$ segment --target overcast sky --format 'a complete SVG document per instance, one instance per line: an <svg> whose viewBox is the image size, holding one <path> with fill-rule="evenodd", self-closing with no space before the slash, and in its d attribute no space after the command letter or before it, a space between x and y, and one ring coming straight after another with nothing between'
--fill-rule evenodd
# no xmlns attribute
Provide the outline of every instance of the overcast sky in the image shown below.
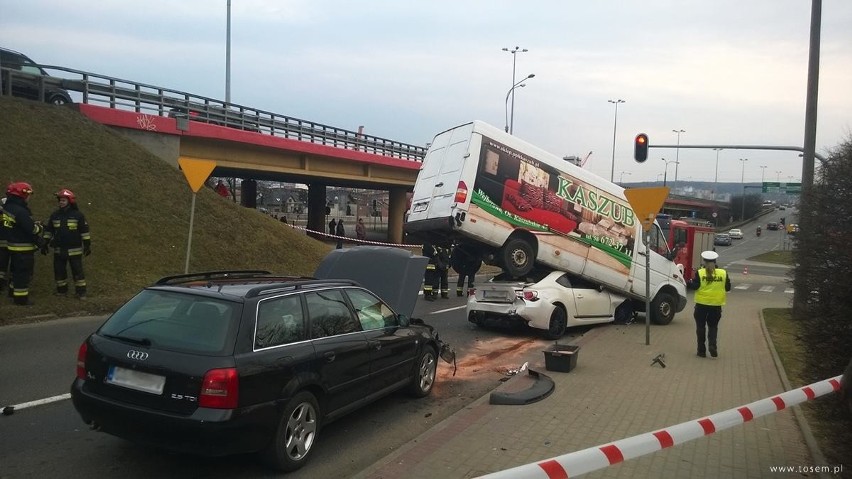
<svg viewBox="0 0 852 479"><path fill-rule="evenodd" d="M666 167L660 158L675 160L676 150L652 149L649 160L642 165L633 162L632 140L639 131L649 134L651 144L677 144L676 130L682 130L680 144L718 144L803 145L811 0L796 0L491 1L321 0L231 0L231 102L355 131L362 124L368 134L423 146L439 132L477 118L502 128L506 121L506 95L512 84L513 55L501 49L518 46L529 51L516 54L516 80L536 74L515 92L514 134L559 156L591 154L586 169L610 177L615 106L606 100L625 99L618 107L614 180L627 182L656 180ZM58 65L224 100L227 0L0 0L0 45L23 52L40 64ZM852 140L852 0L823 0L817 152L824 154L844 140ZM800 181L802 165L797 153L724 150L719 153L718 181L726 181ZM678 179L714 181L716 151L680 149ZM671 164L668 179L674 176L675 164Z"/></svg>

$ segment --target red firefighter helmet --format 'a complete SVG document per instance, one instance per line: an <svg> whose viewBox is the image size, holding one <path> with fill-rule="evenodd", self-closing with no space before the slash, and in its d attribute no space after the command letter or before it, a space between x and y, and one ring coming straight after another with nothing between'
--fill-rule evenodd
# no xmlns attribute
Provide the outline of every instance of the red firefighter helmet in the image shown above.
<svg viewBox="0 0 852 479"><path fill-rule="evenodd" d="M74 193L70 190L66 188L64 188L60 190L54 195L58 198L56 199L63 198L67 198L69 204L76 204L76 197Z"/></svg>
<svg viewBox="0 0 852 479"><path fill-rule="evenodd" d="M6 192L7 195L11 195L19 197L25 199L33 194L33 190L30 184L25 182L15 182L8 185Z"/></svg>

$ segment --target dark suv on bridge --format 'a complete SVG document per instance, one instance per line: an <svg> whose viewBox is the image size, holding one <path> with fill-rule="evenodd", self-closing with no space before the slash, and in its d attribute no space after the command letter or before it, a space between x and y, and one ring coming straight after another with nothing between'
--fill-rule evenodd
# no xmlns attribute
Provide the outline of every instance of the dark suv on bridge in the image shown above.
<svg viewBox="0 0 852 479"><path fill-rule="evenodd" d="M430 394L436 378L437 358L453 354L440 341L432 327L408 316L415 305L427 259L402 250L372 246L331 252L315 274L325 279L279 276L260 271L207 272L162 278L127 302L79 347L76 378L70 390L75 409L91 427L132 441L178 451L214 456L259 451L273 467L290 472L305 465L324 424L401 388L416 398ZM362 282L379 284L374 291L353 280L338 277L356 277ZM380 275L375 268L365 268L365 264L382 264Z"/></svg>
<svg viewBox="0 0 852 479"><path fill-rule="evenodd" d="M6 94L8 86L6 82L11 77L11 95L34 100L43 100L48 103L60 105L73 102L66 89L61 88L62 80L48 75L46 71L24 54L0 47L0 66L3 70L0 76L2 82L0 94Z"/></svg>

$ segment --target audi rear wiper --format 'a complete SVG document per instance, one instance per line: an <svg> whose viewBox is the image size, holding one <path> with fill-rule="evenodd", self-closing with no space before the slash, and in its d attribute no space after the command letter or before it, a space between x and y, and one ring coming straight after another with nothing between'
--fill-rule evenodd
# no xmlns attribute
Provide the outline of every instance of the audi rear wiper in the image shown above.
<svg viewBox="0 0 852 479"><path fill-rule="evenodd" d="M145 346L151 346L152 342L149 338L134 338L122 336L108 334L104 334L105 337L138 345Z"/></svg>

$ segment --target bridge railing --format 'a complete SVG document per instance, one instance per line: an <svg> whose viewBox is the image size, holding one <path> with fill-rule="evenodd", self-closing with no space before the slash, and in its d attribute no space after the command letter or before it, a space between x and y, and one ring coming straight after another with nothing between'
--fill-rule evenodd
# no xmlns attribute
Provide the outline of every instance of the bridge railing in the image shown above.
<svg viewBox="0 0 852 479"><path fill-rule="evenodd" d="M61 73L57 76L32 75L4 66L0 70L3 86L1 94L10 96L13 80L23 80L38 85L42 100L47 87L59 87L71 92L78 92L82 103L152 115L177 118L180 129L183 120L197 121L335 147L361 151L384 156L420 162L426 154L426 148L271 112L185 92L58 66L38 65L43 69Z"/></svg>

